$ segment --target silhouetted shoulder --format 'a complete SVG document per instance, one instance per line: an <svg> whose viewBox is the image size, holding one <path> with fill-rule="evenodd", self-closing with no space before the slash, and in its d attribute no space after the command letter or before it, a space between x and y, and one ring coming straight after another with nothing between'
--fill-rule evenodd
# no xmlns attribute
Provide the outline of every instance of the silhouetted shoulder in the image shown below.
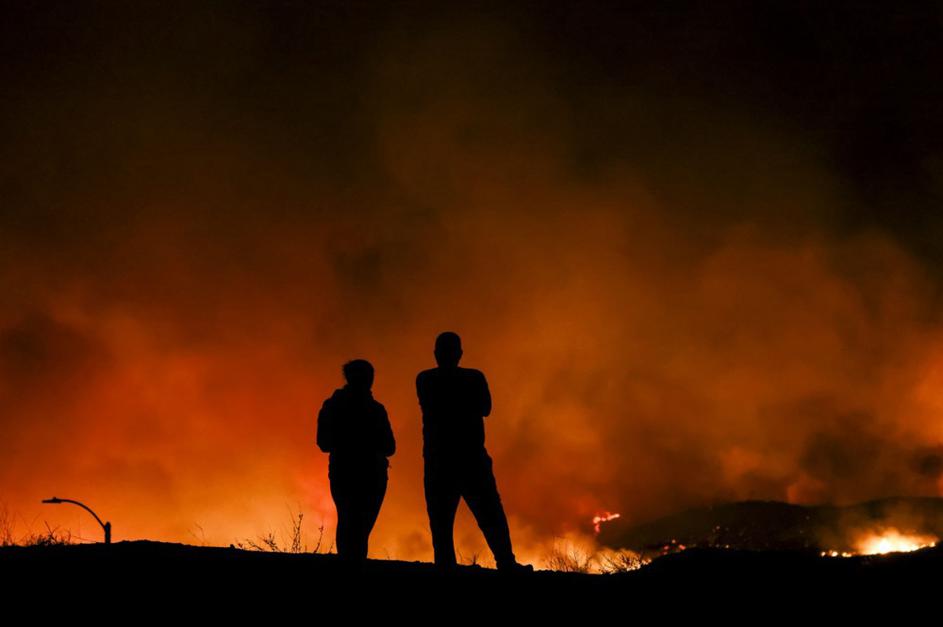
<svg viewBox="0 0 943 627"><path fill-rule="evenodd" d="M421 371L417 375L416 380L416 384L417 392L421 395L426 383L433 377L435 373L435 369L429 369Z"/></svg>
<svg viewBox="0 0 943 627"><path fill-rule="evenodd" d="M471 368L462 368L466 372L466 376L474 377L482 381L486 381L486 378L483 372L477 369Z"/></svg>
<svg viewBox="0 0 943 627"><path fill-rule="evenodd" d="M417 385L422 381L426 380L431 376L433 376L437 369L429 369L421 371L417 375Z"/></svg>
<svg viewBox="0 0 943 627"><path fill-rule="evenodd" d="M418 373L416 380L416 391L420 406L424 412L428 409L428 383L436 370L432 369L427 369Z"/></svg>
<svg viewBox="0 0 943 627"><path fill-rule="evenodd" d="M336 390L331 397L325 399L320 410L318 415L316 441L317 445L323 452L330 453L336 445L336 438L337 404L342 390Z"/></svg>
<svg viewBox="0 0 943 627"><path fill-rule="evenodd" d="M474 382L483 385L487 388L487 380L483 372L477 369L471 368L459 368L460 371L464 380Z"/></svg>

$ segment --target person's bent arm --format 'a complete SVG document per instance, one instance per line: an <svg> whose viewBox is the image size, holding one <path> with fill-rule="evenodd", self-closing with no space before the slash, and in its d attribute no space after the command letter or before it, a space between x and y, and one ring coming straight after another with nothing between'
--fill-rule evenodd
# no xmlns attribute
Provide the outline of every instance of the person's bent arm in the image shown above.
<svg viewBox="0 0 943 627"><path fill-rule="evenodd" d="M421 372L417 375L416 382L416 389L418 400L421 408L425 413L426 409L425 402L425 389L423 373Z"/></svg>
<svg viewBox="0 0 943 627"><path fill-rule="evenodd" d="M329 453L333 450L334 444L333 421L334 417L329 401L325 401L318 415L317 428L317 445L324 453Z"/></svg>
<svg viewBox="0 0 943 627"><path fill-rule="evenodd" d="M487 381L483 373L480 373L481 377L481 394L480 398L481 402L481 412L482 416L489 416L492 408L492 401Z"/></svg>
<svg viewBox="0 0 943 627"><path fill-rule="evenodd" d="M382 411L381 430L382 428L381 441L381 452L385 457L389 457L395 454L396 447L394 437L388 415L384 407Z"/></svg>

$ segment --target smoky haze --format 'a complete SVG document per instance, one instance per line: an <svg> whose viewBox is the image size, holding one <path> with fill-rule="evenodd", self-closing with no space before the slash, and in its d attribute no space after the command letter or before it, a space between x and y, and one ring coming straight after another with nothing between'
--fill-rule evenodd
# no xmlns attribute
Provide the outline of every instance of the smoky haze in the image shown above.
<svg viewBox="0 0 943 627"><path fill-rule="evenodd" d="M486 439L519 552L535 558L556 535L591 532L590 519L605 510L636 522L697 505L741 499L773 499L799 503L845 503L891 495L938 495L943 485L943 356L932 210L943 189L943 159L924 111L941 95L919 92L934 50L919 20L883 27L880 16L856 16L860 40L836 40L844 15L755 14L745 6L713 19L694 12L636 12L592 4L585 14L529 9L429 13L323 5L305 12L282 4L174 11L162 6L92 12L80 3L7 9L0 184L4 200L0 212L0 496L23 530L48 519L95 537L88 520L37 503L53 495L86 500L115 524L115 536L224 544L280 527L294 510L334 534L325 458L314 446L316 410L341 382L340 364L361 356L376 365L375 397L387 406L397 441L387 498L371 542L372 556L432 557L422 491L420 415L413 385L417 371L431 366L434 336L447 328L463 335L466 365L485 371L495 399ZM466 556L482 549L482 542L466 515L456 539ZM764 33L778 23L797 39L766 42Z"/></svg>

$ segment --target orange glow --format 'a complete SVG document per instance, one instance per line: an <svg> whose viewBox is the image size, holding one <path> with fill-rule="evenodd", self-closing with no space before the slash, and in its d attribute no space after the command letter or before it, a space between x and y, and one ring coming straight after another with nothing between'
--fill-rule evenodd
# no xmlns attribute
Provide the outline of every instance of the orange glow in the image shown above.
<svg viewBox="0 0 943 627"><path fill-rule="evenodd" d="M890 528L882 532L866 536L857 542L855 548L856 552L863 555L873 555L900 552L911 552L934 546L938 542L938 538L928 535L902 533L896 529Z"/></svg>
<svg viewBox="0 0 943 627"><path fill-rule="evenodd" d="M660 552L662 555L666 555L686 550L687 546L683 544L678 542L678 540L673 538L669 542L669 543L662 546Z"/></svg>
<svg viewBox="0 0 943 627"><path fill-rule="evenodd" d="M821 552L821 556L826 557L851 557L855 555L854 553L845 551L832 550L829 550Z"/></svg>
<svg viewBox="0 0 943 627"><path fill-rule="evenodd" d="M340 366L352 358L368 358L376 368L374 395L388 410L397 443L385 501L369 544L371 557L429 560L432 554L423 490L421 416L415 393L415 373L432 366L436 334L451 328L463 337L464 365L484 371L495 403L485 433L517 555L539 562L552 538L589 531L619 517L628 526L708 503L753 499L824 503L861 501L888 494L934 496L943 493L943 373L943 336L936 288L918 260L890 232L838 228L842 208L860 201L821 150L773 117L628 91L599 100L629 143L609 162L584 143L591 110L574 107L552 78L565 74L502 25L455 20L459 32L431 27L421 38L405 37L398 26L377 34L340 92L304 78L322 63L278 63L272 85L312 89L306 96L277 90L278 112L258 101L251 87L266 72L265 59L218 53L222 83L181 80L164 63L151 91L146 70L106 72L130 84L89 90L85 68L67 56L47 86L19 97L2 181L24 205L0 214L0 505L10 511L17 536L43 530L43 520L93 541L101 534L87 513L39 502L52 496L82 500L113 525L114 541L142 538L223 546L270 532L286 535L294 514L304 512L306 541L314 546L322 521L329 547L335 523L325 457L314 444L319 404L342 384ZM456 522L456 546L467 561L490 552L464 504ZM353 117L309 119L311 106L351 104ZM269 51L266 19L257 37L236 40L239 51ZM495 67L515 77L512 90L495 80ZM677 144L651 142L676 128ZM339 136L321 146L316 139L336 127Z"/></svg>

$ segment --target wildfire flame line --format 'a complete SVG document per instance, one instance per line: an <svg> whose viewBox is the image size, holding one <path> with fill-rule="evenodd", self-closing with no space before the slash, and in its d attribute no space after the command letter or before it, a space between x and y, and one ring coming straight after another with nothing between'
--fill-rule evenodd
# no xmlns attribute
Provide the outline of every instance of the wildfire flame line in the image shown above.
<svg viewBox="0 0 943 627"><path fill-rule="evenodd" d="M880 555L901 552L911 552L935 546L939 540L934 536L923 534L905 534L894 528L889 528L878 533L869 533L859 538L854 544L854 552L833 550L823 551L820 555L830 557L850 557L856 555Z"/></svg>

